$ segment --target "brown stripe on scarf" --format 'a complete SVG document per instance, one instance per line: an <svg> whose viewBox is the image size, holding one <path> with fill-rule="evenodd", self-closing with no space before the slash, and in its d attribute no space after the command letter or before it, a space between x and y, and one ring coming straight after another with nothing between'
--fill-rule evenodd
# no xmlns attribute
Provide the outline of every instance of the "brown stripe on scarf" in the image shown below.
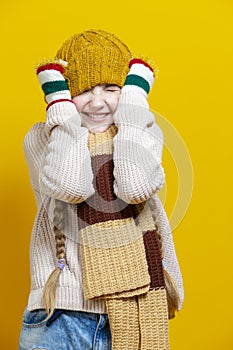
<svg viewBox="0 0 233 350"><path fill-rule="evenodd" d="M84 202L77 205L78 224L80 229L84 228L88 225L92 225L96 223L127 218L133 217L135 219L135 223L137 226L137 218L144 208L145 203L141 203L137 205L128 204L119 198L117 198L113 190L113 184L114 180L113 171L114 164L113 163L112 155L108 154L101 155L97 155L91 158L94 177L93 183L95 190L95 194Z"/></svg>
<svg viewBox="0 0 233 350"><path fill-rule="evenodd" d="M150 285L150 289L155 289L163 287L165 288L165 284L161 257L160 244L158 237L157 231L155 230L150 230L152 231L148 231L143 234L143 239L146 253L146 257L148 266L148 269L151 281Z"/></svg>
<svg viewBox="0 0 233 350"><path fill-rule="evenodd" d="M107 306L112 336L112 350L169 350L168 333L168 316L166 295L159 240L151 210L147 202L131 206L115 196L113 189L114 176L113 178L112 139L116 132L115 128L111 127L106 133L89 134L89 141L88 145L90 152L94 177L95 194L85 202L77 205L82 249L82 266L84 293L87 299L104 298Z"/></svg>

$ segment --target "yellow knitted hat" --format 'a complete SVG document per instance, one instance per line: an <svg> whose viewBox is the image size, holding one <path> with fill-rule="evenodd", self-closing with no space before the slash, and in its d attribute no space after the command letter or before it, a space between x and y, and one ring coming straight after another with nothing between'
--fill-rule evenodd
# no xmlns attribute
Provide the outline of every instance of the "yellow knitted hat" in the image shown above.
<svg viewBox="0 0 233 350"><path fill-rule="evenodd" d="M74 35L66 41L58 51L56 55L56 59L60 59L68 63L65 68L64 76L67 80L72 97L77 95L99 84L115 84L122 87L125 81L129 69L128 65L132 55L127 46L123 43L114 35L102 30L88 30L78 34Z"/></svg>

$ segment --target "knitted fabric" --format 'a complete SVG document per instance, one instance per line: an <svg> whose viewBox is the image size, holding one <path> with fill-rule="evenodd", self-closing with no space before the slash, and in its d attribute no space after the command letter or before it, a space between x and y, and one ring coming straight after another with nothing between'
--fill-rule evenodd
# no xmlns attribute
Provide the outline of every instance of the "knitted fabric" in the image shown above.
<svg viewBox="0 0 233 350"><path fill-rule="evenodd" d="M146 98L148 96L147 95L151 89L154 81L154 73L152 68L147 63L142 60L138 58L135 58L130 61L129 66L130 69L125 81L124 86L130 86L131 89L136 87L141 88L144 93Z"/></svg>
<svg viewBox="0 0 233 350"><path fill-rule="evenodd" d="M127 96L131 91L122 91L121 96L122 107L116 120L118 131L114 125L102 134L90 134L87 129L81 126L81 119L73 103L61 101L50 106L47 111L46 122L37 124L32 128L25 139L25 152L29 168L32 184L38 204L38 212L33 229L31 248L31 290L27 309L32 310L44 307L42 296L45 282L57 263L53 227L54 198L59 199L67 204L65 209L64 232L66 236L66 263L60 277L57 289L56 308L105 313L108 306L111 327L116 335L119 330L119 320L116 316L114 302L127 300L128 303L133 303L134 317L137 327L135 334L138 339L150 339L147 330L148 326L146 316L150 316L152 328L156 325L148 309L150 304L144 302L140 304L140 297L145 296L149 297L152 291L160 291L164 293L163 277L160 250L155 227L155 221L159 227L162 238L165 267L174 279L181 295L181 307L183 299L182 280L174 249L169 225L156 193L163 183L163 171L161 165L161 154L162 144L159 129L154 122L153 115L148 114L147 109L125 108L124 101L137 101L142 108L145 103L134 91L132 99ZM160 339L166 335L167 320L168 316L162 307L164 317L156 316L160 321L158 331L152 330L151 335L160 334ZM83 259L83 281L81 275L80 239L85 246L95 269L99 274L93 272L88 259ZM105 276L94 258L96 253L103 259L100 266L115 262L114 270L105 267L107 272ZM112 286L112 271L119 277L120 285ZM83 282L86 293L90 293L90 301L83 296ZM101 287L92 284L93 276L99 280ZM132 272L129 282L124 271L128 270ZM118 252L114 260L109 259L108 253L112 254ZM131 321L127 318L125 328L129 329ZM160 304L150 301L151 309ZM134 277L135 269L140 277L139 281ZM126 261L118 261L124 253ZM132 259L138 251L139 258ZM129 228L130 236L123 228ZM152 279L153 271L157 277ZM147 265L147 274L143 273ZM143 265L137 264L138 259ZM120 314L125 314L122 308ZM122 247L128 248L123 251ZM158 343L156 339L152 341Z"/></svg>
<svg viewBox="0 0 233 350"><path fill-rule="evenodd" d="M132 349L169 349L167 325L168 321L168 314L165 287L159 242L153 217L149 206L147 202L136 204L129 204L116 197L113 190L113 163L112 156L113 146L112 139L117 131L117 126L111 125L108 133L98 134L98 138L89 132L88 145L91 157L95 191L94 195L84 202L77 205L77 215L79 219L79 224L82 249L82 272L85 297L89 300L100 299L106 300L113 340L113 350Z"/></svg>
<svg viewBox="0 0 233 350"><path fill-rule="evenodd" d="M127 298L122 298L107 300L108 315L111 323L112 339L112 349L136 350L169 350L167 313L167 306L166 293L165 289L159 289L157 290L152 290L145 294L126 299Z"/></svg>
<svg viewBox="0 0 233 350"><path fill-rule="evenodd" d="M66 41L58 51L56 55L56 59L60 59L66 63L64 76L67 80L70 91L72 96L75 96L99 84L115 84L122 87L129 69L128 65L131 57L131 53L125 44L123 43L115 36L102 30L89 30L82 33L74 35Z"/></svg>
<svg viewBox="0 0 233 350"><path fill-rule="evenodd" d="M32 230L30 258L31 282L31 288L27 306L28 310L40 309L44 307L42 296L45 282L56 265L55 242L53 228L51 222L54 209L54 202L53 197L58 197L65 202L75 203L87 198L91 199L95 191L92 187L92 178L90 171L88 158L89 152L87 145L88 132L77 123L77 115L74 122L70 116L73 106L70 102L68 114L64 113L63 103L58 103L49 108L50 117L46 123L37 123L28 132L24 141L24 148L32 187L37 203L37 213ZM88 300L84 297L81 268L81 255L79 241L79 229L77 220L86 226L88 213L84 216L84 220L79 219L74 209L76 204L67 204L67 220L65 225L66 243L66 265L61 275L57 291L56 308L102 313L106 313L107 311L104 299L96 299ZM165 268L174 279L178 288L180 297L180 309L183 302L183 286L181 273L177 259L170 226L165 212L158 196L155 194L146 202L150 204L152 214L162 236L163 250L163 261ZM99 195L98 201L88 210L93 210L101 202L105 215L109 215L107 209L112 213L109 201L104 202ZM103 134L91 134L92 140L95 136L96 155ZM113 135L109 128L105 133L105 139L111 139ZM108 143L102 143L101 150L108 149ZM133 147L131 151L131 157L137 150ZM116 212L114 217L118 218L120 213ZM145 232L144 223L140 222ZM134 181L136 187L138 176ZM105 182L102 177L99 182ZM45 197L47 192L50 197ZM95 147L92 147L92 155ZM107 151L100 151L106 154Z"/></svg>

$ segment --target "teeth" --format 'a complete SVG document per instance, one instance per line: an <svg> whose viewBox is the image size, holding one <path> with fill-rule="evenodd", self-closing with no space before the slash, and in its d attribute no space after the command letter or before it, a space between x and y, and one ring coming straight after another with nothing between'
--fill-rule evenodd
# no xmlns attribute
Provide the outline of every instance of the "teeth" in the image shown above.
<svg viewBox="0 0 233 350"><path fill-rule="evenodd" d="M94 119L102 119L108 115L106 114L96 115L92 114L88 114L88 116Z"/></svg>

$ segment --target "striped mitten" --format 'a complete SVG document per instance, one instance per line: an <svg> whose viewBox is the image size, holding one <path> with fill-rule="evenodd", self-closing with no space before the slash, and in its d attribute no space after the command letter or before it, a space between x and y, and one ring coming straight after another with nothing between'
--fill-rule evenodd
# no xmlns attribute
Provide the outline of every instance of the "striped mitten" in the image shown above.
<svg viewBox="0 0 233 350"><path fill-rule="evenodd" d="M57 63L50 63L46 65L40 66L37 70L37 75L43 91L45 95L45 98L48 104L48 109L52 103L62 101L71 101L71 95L69 91L67 83L63 75L64 71L64 67Z"/></svg>
<svg viewBox="0 0 233 350"><path fill-rule="evenodd" d="M37 70L38 79L44 93L46 102L48 103L47 108L47 119L46 124L50 127L61 124L65 123L70 117L75 116L77 122L81 125L81 119L71 98L71 95L66 81L63 75L64 71L64 67L60 64L55 62L40 66Z"/></svg>
<svg viewBox="0 0 233 350"><path fill-rule="evenodd" d="M135 58L130 61L129 66L130 69L127 75L126 80L124 84L123 91L131 90L137 91L141 91L147 99L148 94L150 91L153 85L154 81L154 72L152 68L149 64L142 60L138 58Z"/></svg>

